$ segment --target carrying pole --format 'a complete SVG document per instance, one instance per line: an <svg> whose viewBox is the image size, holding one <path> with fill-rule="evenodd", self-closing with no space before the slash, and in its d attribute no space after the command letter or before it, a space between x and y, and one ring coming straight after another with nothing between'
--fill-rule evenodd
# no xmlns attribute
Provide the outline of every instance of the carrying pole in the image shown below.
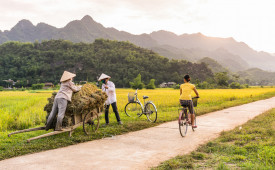
<svg viewBox="0 0 275 170"><path fill-rule="evenodd" d="M9 135L8 133L8 137L9 137L14 134L22 133L27 132L41 130L45 130L45 126L41 127L37 127L37 128L26 129L22 130L10 133Z"/></svg>

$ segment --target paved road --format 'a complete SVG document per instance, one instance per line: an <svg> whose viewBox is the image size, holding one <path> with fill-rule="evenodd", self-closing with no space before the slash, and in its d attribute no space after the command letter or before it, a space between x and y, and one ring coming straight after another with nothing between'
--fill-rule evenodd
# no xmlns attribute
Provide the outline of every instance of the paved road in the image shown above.
<svg viewBox="0 0 275 170"><path fill-rule="evenodd" d="M181 154L186 154L196 149L199 145L204 143L217 137L221 131L229 130L248 121L258 115L272 108L275 108L275 97L268 99L259 101L214 112L198 117L197 120L199 126L195 132L190 131L184 139L179 134L177 121L165 123L155 127L146 129L139 131L113 137L79 144L62 148L42 152L13 158L1 161L0 162L0 170L24 170L41 169L50 170L54 169L63 170L110 169L147 169L153 166L156 166L163 161Z"/></svg>

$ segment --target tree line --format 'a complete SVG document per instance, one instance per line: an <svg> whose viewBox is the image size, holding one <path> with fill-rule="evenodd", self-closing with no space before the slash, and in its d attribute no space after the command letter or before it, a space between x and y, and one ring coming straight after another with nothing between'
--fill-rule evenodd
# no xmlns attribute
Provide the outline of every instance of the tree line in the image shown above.
<svg viewBox="0 0 275 170"><path fill-rule="evenodd" d="M21 87L30 86L34 84L49 82L58 84L61 76L64 70L76 73L75 81L96 81L98 76L102 73L110 75L115 83L117 87L130 87L130 82L140 74L144 83L148 85L151 79L155 79L155 84L171 81L171 82L182 83L184 74L190 74L194 80L202 82L213 77L212 71L203 63L199 64L193 63L183 60L173 60L163 57L152 51L134 45L128 42L122 42L102 39L98 39L91 43L74 43L64 40L51 40L31 43L13 42L8 42L0 45L0 76L1 78L0 85L4 86L6 82L2 80L12 79L16 83L15 86Z"/></svg>

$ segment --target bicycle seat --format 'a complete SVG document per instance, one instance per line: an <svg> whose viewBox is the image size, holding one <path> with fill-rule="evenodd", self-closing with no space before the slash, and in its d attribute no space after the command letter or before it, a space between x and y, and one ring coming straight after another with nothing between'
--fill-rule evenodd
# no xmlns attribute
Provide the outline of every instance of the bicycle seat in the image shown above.
<svg viewBox="0 0 275 170"><path fill-rule="evenodd" d="M147 96L143 96L143 100L144 99L150 98Z"/></svg>

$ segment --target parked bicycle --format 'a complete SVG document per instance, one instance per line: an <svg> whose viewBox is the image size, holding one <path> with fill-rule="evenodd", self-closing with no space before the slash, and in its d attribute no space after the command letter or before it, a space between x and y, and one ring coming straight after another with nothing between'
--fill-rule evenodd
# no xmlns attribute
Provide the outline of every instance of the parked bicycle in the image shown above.
<svg viewBox="0 0 275 170"><path fill-rule="evenodd" d="M143 96L144 101L144 105L142 105L142 104L138 98L137 94L138 96L137 89L135 93L131 92L128 93L128 102L125 107L125 112L127 116L135 118L142 116L143 114L147 116L148 121L152 122L156 122L157 118L157 111L156 107L152 101L145 102L145 100L149 98L148 96Z"/></svg>
<svg viewBox="0 0 275 170"><path fill-rule="evenodd" d="M187 133L188 127L189 126L191 126L193 131L194 131L196 130L192 127L190 115L189 111L187 111L188 108L187 107L183 107L178 109L179 115L179 121L178 119L179 126L179 130L182 137L185 137ZM194 120L194 125L196 125L196 111L195 107L197 107L197 105L198 97L196 97L192 98L192 100L194 109L194 113L195 117Z"/></svg>

